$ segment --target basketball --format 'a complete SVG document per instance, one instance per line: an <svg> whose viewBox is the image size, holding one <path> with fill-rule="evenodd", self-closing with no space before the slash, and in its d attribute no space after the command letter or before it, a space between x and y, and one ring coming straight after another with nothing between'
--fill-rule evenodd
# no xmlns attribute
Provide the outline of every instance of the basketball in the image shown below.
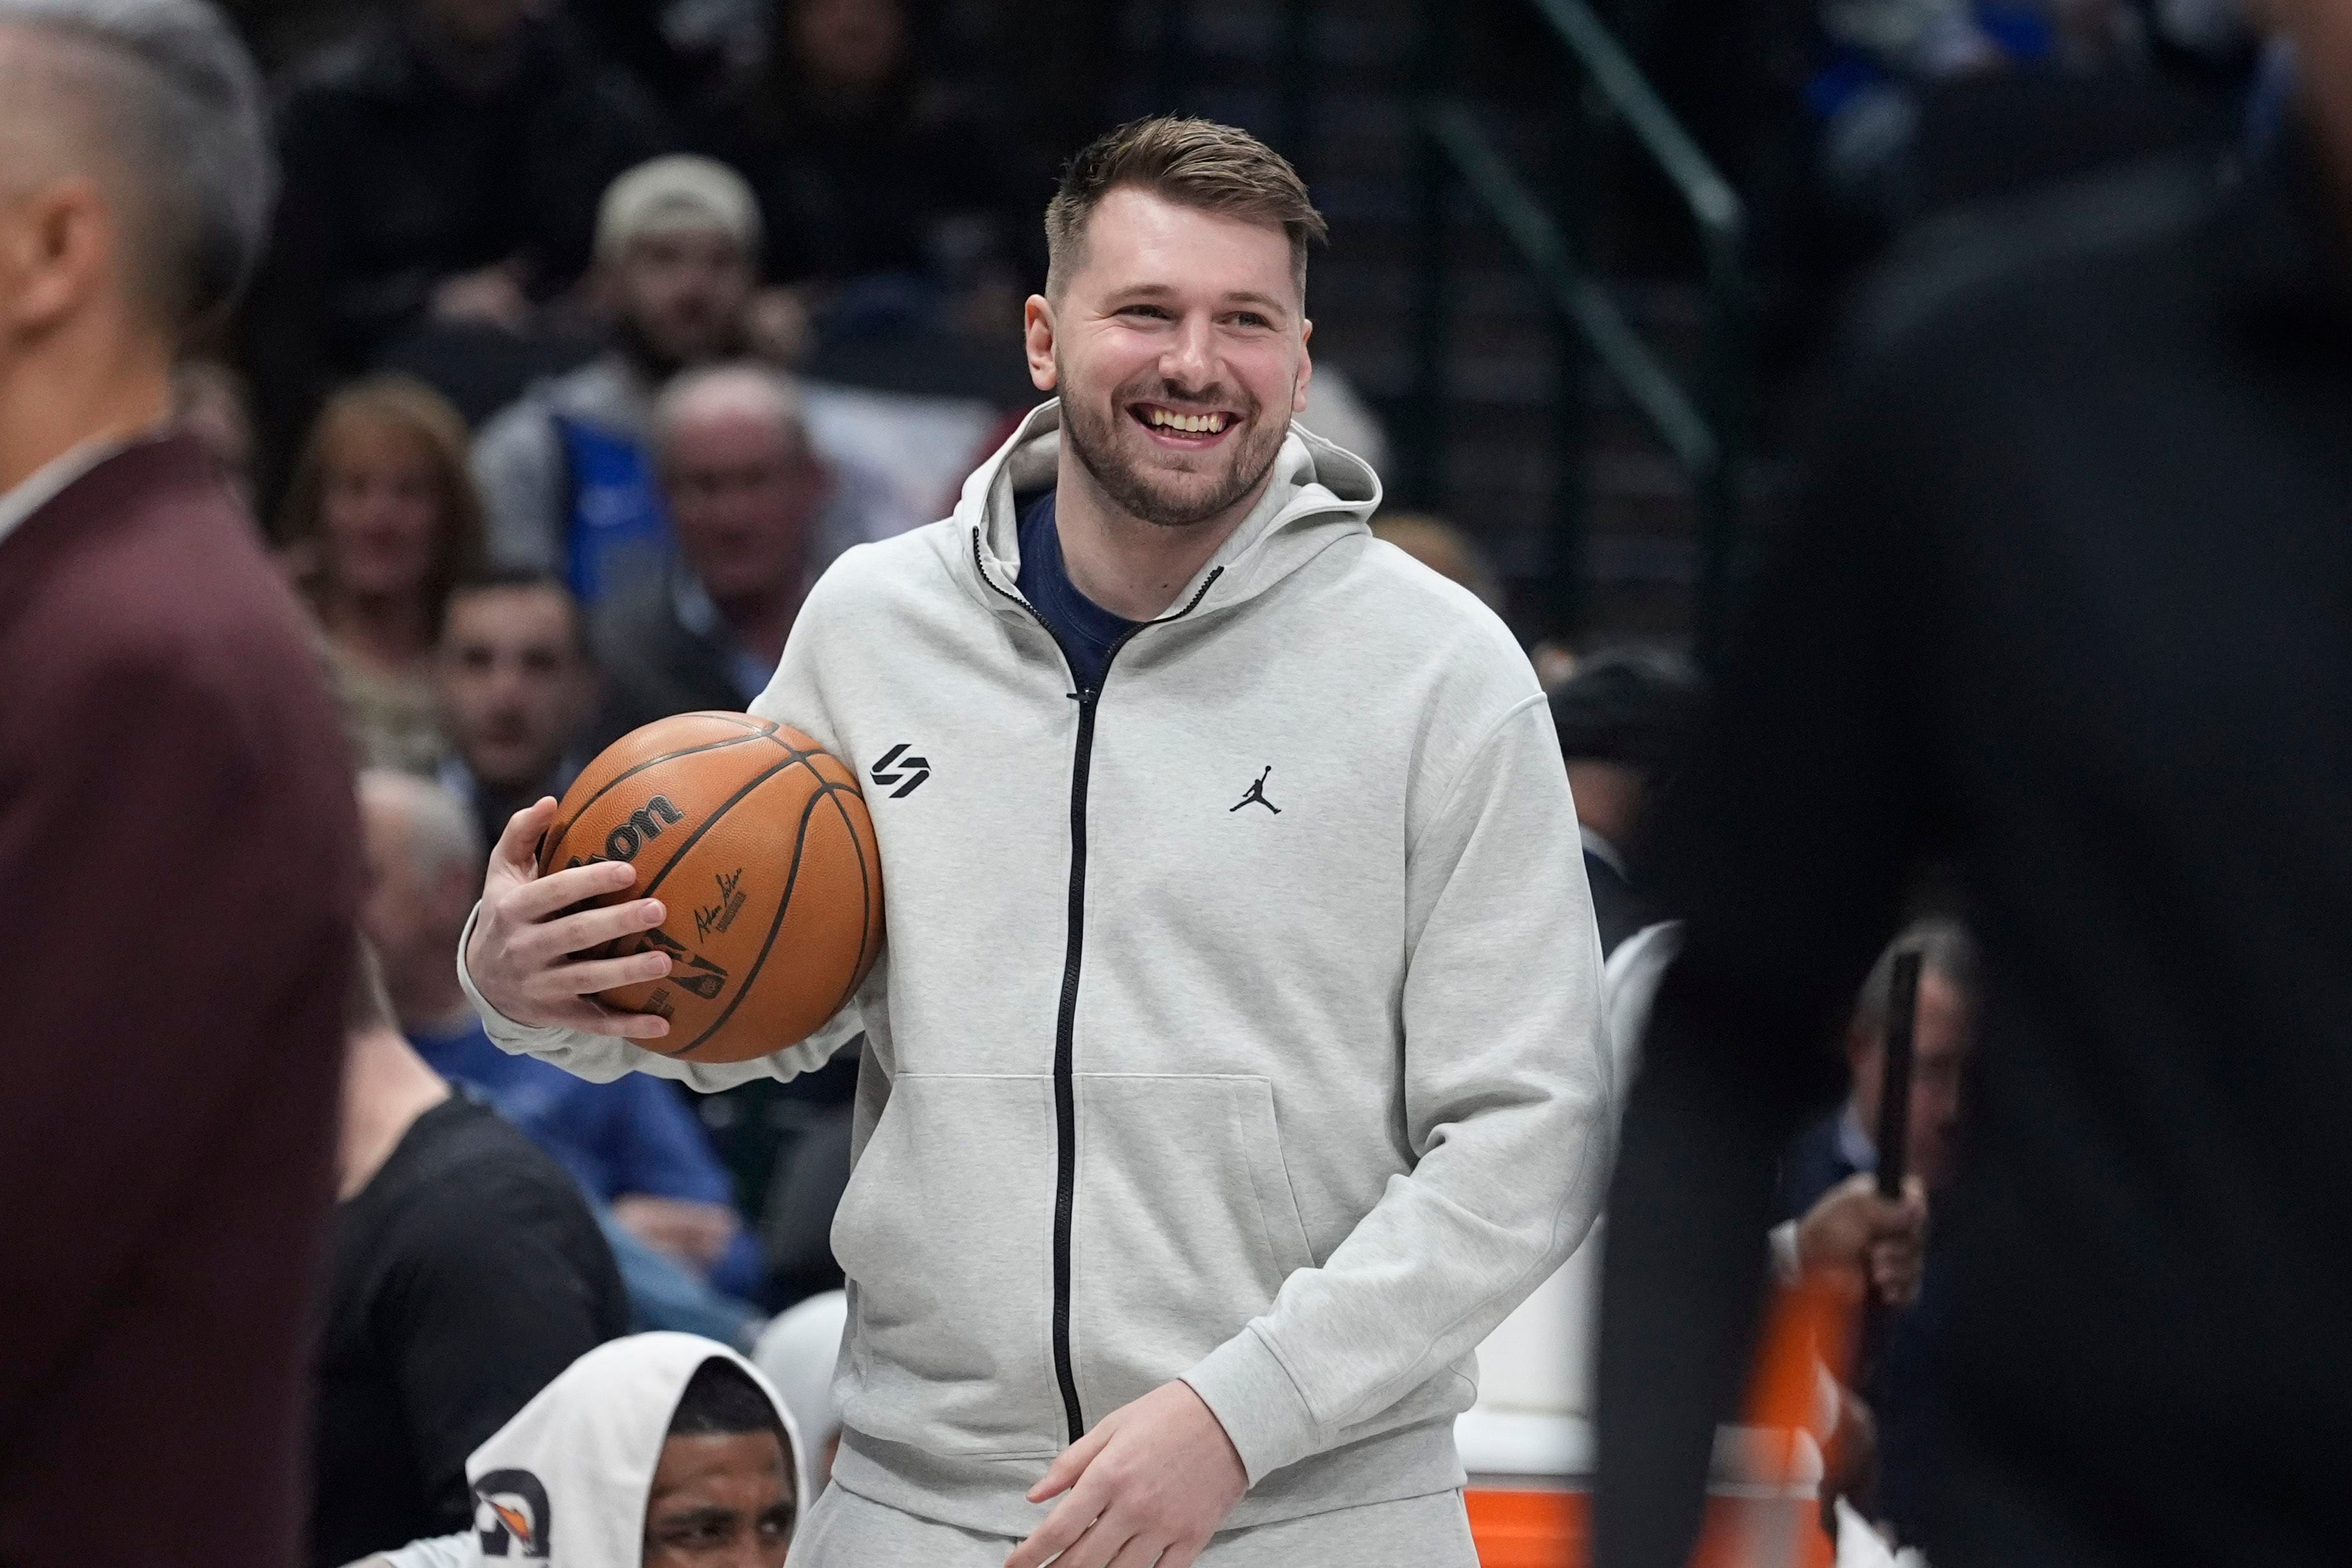
<svg viewBox="0 0 2352 1568"><path fill-rule="evenodd" d="M669 975L603 992L599 999L620 1010L655 1014L669 1021L669 1035L640 1044L663 1055L701 1062L743 1061L793 1046L813 1033L850 999L879 952L883 890L874 828L854 774L804 733L737 712L698 712L665 719L626 734L602 752L569 788L539 849L541 874L601 860L626 860L640 873L635 887L594 901L607 904L656 897L666 910L662 926L607 945L589 957L620 957L658 945L673 959Z"/></svg>

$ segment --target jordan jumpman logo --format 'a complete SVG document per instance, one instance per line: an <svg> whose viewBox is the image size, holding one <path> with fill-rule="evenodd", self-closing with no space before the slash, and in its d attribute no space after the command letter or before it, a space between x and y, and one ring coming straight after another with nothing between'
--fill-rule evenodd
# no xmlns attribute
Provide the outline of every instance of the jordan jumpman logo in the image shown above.
<svg viewBox="0 0 2352 1568"><path fill-rule="evenodd" d="M1263 805L1271 813L1279 815L1282 810L1265 796L1264 784L1271 771L1270 763L1249 789L1243 798L1229 809L1229 814L1241 810L1244 806L1254 803Z"/></svg>

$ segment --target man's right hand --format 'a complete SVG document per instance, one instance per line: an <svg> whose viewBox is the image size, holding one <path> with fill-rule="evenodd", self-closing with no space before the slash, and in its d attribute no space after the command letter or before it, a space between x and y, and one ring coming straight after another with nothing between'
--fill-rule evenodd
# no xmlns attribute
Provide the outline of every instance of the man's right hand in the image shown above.
<svg viewBox="0 0 2352 1568"><path fill-rule="evenodd" d="M586 900L620 892L635 884L635 870L624 861L600 861L541 876L536 866L536 847L558 805L547 796L512 816L490 858L478 913L464 957L467 971L482 997L507 1019L533 1027L558 1026L625 1038L655 1038L668 1033L668 1023L656 1016L620 1011L596 1000L595 994L618 985L657 979L668 974L672 961L659 950L614 958L574 957L658 925L665 914L658 901L645 899L567 913Z"/></svg>
<svg viewBox="0 0 2352 1568"><path fill-rule="evenodd" d="M1901 1200L1887 1200L1877 1194L1874 1176L1859 1173L1826 1193L1797 1224L1798 1256L1803 1271L1846 1282L1858 1298L1865 1281L1889 1306L1907 1306L1916 1296L1923 1269L1928 1215L1926 1190L1917 1176L1908 1178Z"/></svg>

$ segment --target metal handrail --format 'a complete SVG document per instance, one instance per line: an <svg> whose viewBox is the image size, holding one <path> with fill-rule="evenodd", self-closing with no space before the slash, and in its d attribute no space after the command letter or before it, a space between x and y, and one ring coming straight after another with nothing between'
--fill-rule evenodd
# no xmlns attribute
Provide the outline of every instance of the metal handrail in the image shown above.
<svg viewBox="0 0 2352 1568"><path fill-rule="evenodd" d="M1421 129L1436 163L1426 172L1424 225L1444 233L1444 171L1450 169L1476 197L1536 278L1560 321L1619 384L1695 483L1700 506L1696 628L1700 657L1711 663L1727 617L1731 554L1738 522L1741 323L1745 313L1743 258L1748 223L1745 205L1586 0L1529 0L1533 7L1579 61L1588 84L1673 184L1697 229L1705 259L1707 303L1697 393L1685 388L1662 356L1640 338L1605 286L1582 264L1562 223L1532 194L1465 105L1444 89L1456 8L1437 0L1430 6ZM1421 344L1424 488L1442 491L1442 405L1445 396L1443 241L1425 239ZM1561 504L1562 549L1582 526L1570 483ZM1574 427L1568 341L1563 337L1563 426Z"/></svg>
<svg viewBox="0 0 2352 1568"><path fill-rule="evenodd" d="M1611 294L1575 264L1564 233L1517 175L1464 104L1444 100L1423 110L1423 125L1488 210L1561 313L1576 323L1585 340L1685 467L1696 476L1711 472L1723 459L1723 447L1707 417L1676 380L1663 357L1639 337Z"/></svg>
<svg viewBox="0 0 2352 1568"><path fill-rule="evenodd" d="M1711 249L1717 245L1740 246L1746 226L1745 204L1669 109L1604 22L1581 0L1532 0L1535 8L1582 62L1590 80L1624 121L1629 130L1676 186Z"/></svg>

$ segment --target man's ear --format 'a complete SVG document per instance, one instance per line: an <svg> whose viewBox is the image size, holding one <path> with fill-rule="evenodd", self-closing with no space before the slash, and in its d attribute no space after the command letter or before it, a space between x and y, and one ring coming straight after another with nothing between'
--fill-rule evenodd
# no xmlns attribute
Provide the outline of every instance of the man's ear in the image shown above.
<svg viewBox="0 0 2352 1568"><path fill-rule="evenodd" d="M118 250L116 229L93 182L79 177L56 181L26 194L0 215L0 324L13 334L29 337L44 335L82 306L99 288Z"/></svg>
<svg viewBox="0 0 2352 1568"><path fill-rule="evenodd" d="M1308 388L1313 375L1313 363L1311 354L1307 351L1312 336L1313 323L1311 320L1302 320L1301 340L1302 353L1300 370L1296 380L1292 412L1294 416L1304 413L1307 407Z"/></svg>
<svg viewBox="0 0 2352 1568"><path fill-rule="evenodd" d="M1034 384L1041 392L1055 391L1058 378L1055 357L1055 308L1045 295L1031 295L1024 306L1025 351Z"/></svg>

